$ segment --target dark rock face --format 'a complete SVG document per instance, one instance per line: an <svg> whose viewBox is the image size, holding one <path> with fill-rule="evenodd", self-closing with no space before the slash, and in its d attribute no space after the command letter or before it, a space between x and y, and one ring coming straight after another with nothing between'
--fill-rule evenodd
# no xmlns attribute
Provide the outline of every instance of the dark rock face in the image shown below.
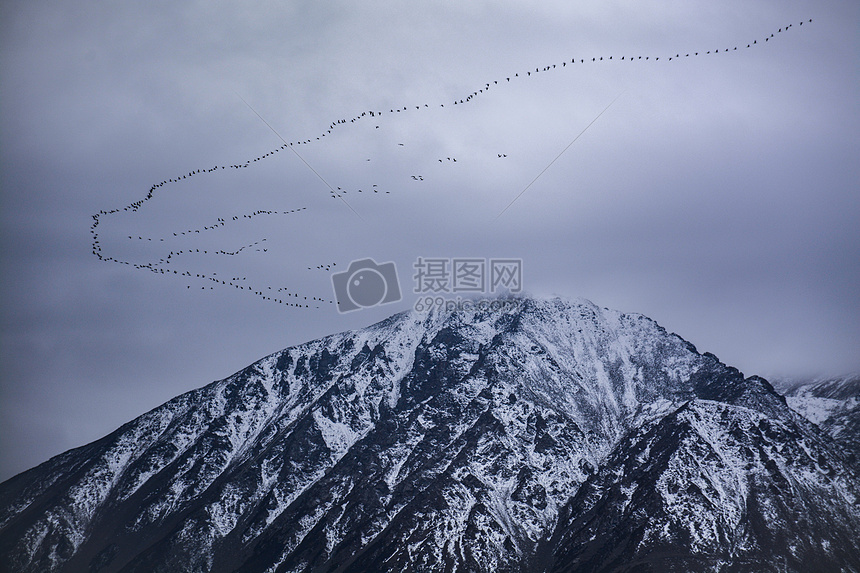
<svg viewBox="0 0 860 573"><path fill-rule="evenodd" d="M849 493L853 476L835 471L846 461L827 439L805 430L805 423L787 418L777 420L753 410L723 403L694 400L650 427L628 437L617 447L599 474L583 485L563 511L552 544L555 554L553 571L835 571L860 569L860 555L857 551L857 514L849 508L857 501Z"/></svg>
<svg viewBox="0 0 860 573"><path fill-rule="evenodd" d="M0 566L9 571L170 572L177 571L816 571L860 570L856 531L860 531L856 462L821 429L793 411L765 380L745 377L644 317L601 309L586 301L520 300L501 311L426 315L403 313L363 330L339 334L276 353L226 379L181 396L127 424L101 440L59 456L0 485Z"/></svg>

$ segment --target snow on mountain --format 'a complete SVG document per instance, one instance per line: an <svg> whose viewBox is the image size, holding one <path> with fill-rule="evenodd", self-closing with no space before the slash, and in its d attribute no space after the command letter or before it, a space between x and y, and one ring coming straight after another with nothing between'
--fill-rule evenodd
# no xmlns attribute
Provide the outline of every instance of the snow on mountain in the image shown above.
<svg viewBox="0 0 860 573"><path fill-rule="evenodd" d="M800 382L787 382L780 385L790 407L820 427L838 442L860 457L860 375L835 378L830 378Z"/></svg>
<svg viewBox="0 0 860 573"><path fill-rule="evenodd" d="M718 402L695 400L620 443L600 473L584 485L565 508L554 538L554 571L713 571L732 570L765 571L855 571L860 569L860 554L857 550L857 533L859 529L857 472L839 472L846 460L830 441L789 418L776 420L755 410Z"/></svg>
<svg viewBox="0 0 860 573"><path fill-rule="evenodd" d="M362 330L334 335L275 353L226 379L178 397L132 421L99 441L63 454L0 485L0 565L11 571L488 571L613 570L621 564L615 554L655 566L697 558L707 571L738 558L762 569L778 555L777 570L793 571L812 560L855 569L858 520L856 467L820 429L794 412L764 379L745 377L643 316L604 310L587 301L511 299L500 310L402 313ZM797 547L775 542L796 537Z"/></svg>

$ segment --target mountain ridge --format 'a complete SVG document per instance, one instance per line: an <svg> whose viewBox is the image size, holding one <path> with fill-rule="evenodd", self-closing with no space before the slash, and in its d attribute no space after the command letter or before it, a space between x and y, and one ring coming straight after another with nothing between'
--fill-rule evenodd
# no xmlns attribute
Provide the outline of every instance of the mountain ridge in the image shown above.
<svg viewBox="0 0 860 573"><path fill-rule="evenodd" d="M538 299L509 299L502 311L402 312L367 328L328 336L271 354L231 376L174 398L91 444L67 452L0 484L0 555L6 568L24 571L357 571L376 570L517 571L562 570L573 558L568 543L582 528L571 502L589 491L610 490L612 471L638 472L640 467L616 450L685 409L742 420L748 411L794 430L784 434L784 449L799 440L809 443L841 482L856 472L855 463L828 445L831 438L793 410L765 379L744 376L643 316L602 309L586 300ZM759 464L782 462L787 483L804 483L823 514L844 515L841 531L860 524L856 508L844 507L858 492L849 482L841 498L822 499L823 478L796 478L806 467L769 454L749 459L731 447L732 455ZM660 541L677 553L695 557L696 548L677 537ZM668 554L665 548L646 545L629 550L631 559ZM759 563L772 556L758 544L743 557ZM676 442L665 460L683 459L684 444ZM834 562L855 565L849 550L838 550ZM670 499L670 495L650 481L651 499ZM803 546L793 564L820 553ZM611 570L612 562L592 561L595 570ZM717 435L724 433L718 423L707 426ZM769 451L760 436L755 448ZM831 541L842 548L846 534ZM720 412L701 404L722 404ZM730 539L716 537L714 548Z"/></svg>
<svg viewBox="0 0 860 573"><path fill-rule="evenodd" d="M788 405L794 410L817 425L832 437L856 459L860 461L860 375L847 375L834 378L822 378L800 381L778 383L780 389L784 392Z"/></svg>

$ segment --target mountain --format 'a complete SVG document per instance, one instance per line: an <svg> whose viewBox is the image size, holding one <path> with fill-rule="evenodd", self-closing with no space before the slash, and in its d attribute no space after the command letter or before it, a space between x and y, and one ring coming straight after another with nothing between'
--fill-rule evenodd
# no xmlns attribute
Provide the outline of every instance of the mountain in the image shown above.
<svg viewBox="0 0 860 573"><path fill-rule="evenodd" d="M782 382L780 386L790 407L817 425L837 441L860 459L860 375L799 382Z"/></svg>
<svg viewBox="0 0 860 573"><path fill-rule="evenodd" d="M587 301L499 299L494 309L398 314L368 328L338 334L280 351L223 380L178 397L132 421L102 439L60 455L0 485L0 564L8 571L166 572L181 571L253 572L322 571L860 571L857 464L826 432L790 408L765 379L745 376L643 316L602 309Z"/></svg>

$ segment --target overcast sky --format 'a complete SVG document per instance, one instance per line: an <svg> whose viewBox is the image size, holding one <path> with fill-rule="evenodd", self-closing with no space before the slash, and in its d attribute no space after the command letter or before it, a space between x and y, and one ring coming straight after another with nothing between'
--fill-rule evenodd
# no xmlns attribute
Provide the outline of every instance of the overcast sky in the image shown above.
<svg viewBox="0 0 860 573"><path fill-rule="evenodd" d="M0 170L2 174L2 354L0 358L0 479L5 479L71 447L84 445L172 397L226 376L271 352L330 333L366 325L414 304L413 263L420 257L521 258L524 291L539 296L585 297L602 306L644 314L750 376L797 377L860 372L860 190L858 98L860 91L860 4L846 1L427 2L40 2L3 2L0 14ZM338 314L330 275L365 257L396 264L404 299L385 306ZM202 174L160 186L136 212L121 209L145 197L152 186L200 170ZM94 213L118 210L98 218L99 254L130 264L101 261L92 251ZM296 309L252 293L288 301L312 300L310 309Z"/></svg>

